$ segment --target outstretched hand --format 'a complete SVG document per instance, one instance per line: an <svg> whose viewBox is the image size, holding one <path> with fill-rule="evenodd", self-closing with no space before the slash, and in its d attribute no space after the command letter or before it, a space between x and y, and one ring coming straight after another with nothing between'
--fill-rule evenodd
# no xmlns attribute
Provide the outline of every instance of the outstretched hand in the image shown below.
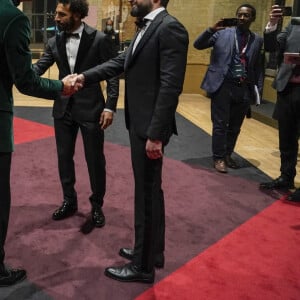
<svg viewBox="0 0 300 300"><path fill-rule="evenodd" d="M76 74L70 74L63 78L62 81L64 85L62 93L65 96L70 96L77 92L78 91L83 87L83 83L75 81L78 75Z"/></svg>

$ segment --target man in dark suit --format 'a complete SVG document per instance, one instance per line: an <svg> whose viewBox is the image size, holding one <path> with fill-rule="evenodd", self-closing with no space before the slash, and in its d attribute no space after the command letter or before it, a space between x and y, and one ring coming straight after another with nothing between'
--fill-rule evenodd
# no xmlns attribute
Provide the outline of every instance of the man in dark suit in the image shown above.
<svg viewBox="0 0 300 300"><path fill-rule="evenodd" d="M260 187L264 189L281 189L286 190L294 188L294 179L296 175L296 170L298 151L298 146L300 118L300 60L296 61L292 61L284 60L284 52L299 53L300 31L300 25L293 25L290 23L282 32L278 32L277 25L283 14L281 9L278 5L274 5L271 10L269 22L264 33L265 50L271 52L278 51L278 72L272 86L277 90L277 99L273 117L278 120L279 144L281 164L279 177L269 182L261 183ZM300 202L300 189L296 189L296 191L287 197L289 201Z"/></svg>
<svg viewBox="0 0 300 300"><path fill-rule="evenodd" d="M199 50L213 47L210 63L201 86L208 94L211 99L211 116L213 125L212 136L212 148L214 164L215 169L219 172L224 173L228 171L227 167L236 169L240 166L231 157L239 134L241 126L251 103L255 103L255 84L258 90L261 94L262 88L263 76L261 60L261 51L263 40L256 34L251 32L249 28L256 16L256 10L252 5L244 4L238 7L236 11L237 23L234 27L226 27L223 18L213 26L204 31L194 42L194 47Z"/></svg>
<svg viewBox="0 0 300 300"><path fill-rule="evenodd" d="M44 79L36 75L32 68L31 53L29 48L30 36L30 24L28 19L20 10L15 7L21 1L1 0L0 5L0 54L1 58L0 63L0 287L12 285L22 280L26 277L26 271L21 269L8 269L4 264L5 253L4 248L7 232L11 202L10 183L11 157L14 149L13 140L13 104L12 87L14 83L19 91L28 95L50 99L61 93L70 94L74 92L71 88L71 82L66 79L62 81Z"/></svg>
<svg viewBox="0 0 300 300"><path fill-rule="evenodd" d="M104 130L112 123L113 113L116 109L119 90L119 79L115 78L107 81L107 102L105 99L98 81L84 88L76 94L70 97L60 97L54 100L53 112L58 161L59 174L63 191L63 203L53 214L53 220L61 220L74 214L78 208L76 191L74 186L75 182L74 156L76 139L80 128L84 144L85 158L87 163L92 193L89 199L92 207L92 221L94 226L101 227L105 225L105 218L102 209L106 185L106 179L105 158L103 149L104 143ZM59 29L60 33L49 40L44 54L33 67L39 75L43 74L50 66L56 63L59 70L59 79L71 73L80 73L106 61L113 56L110 42L105 34L85 24L82 20L88 13L89 6L87 0L59 0L56 9L55 20Z"/></svg>
<svg viewBox="0 0 300 300"><path fill-rule="evenodd" d="M162 181L162 174L163 151L173 133L177 133L175 121L175 113L179 96L182 91L186 65L188 42L188 34L183 25L179 22L166 11L168 0L131 0L131 15L141 20L142 25L126 52L104 64L84 72L77 78L87 84L125 73L125 111L126 125L129 133L131 148L131 156L135 182L135 198L134 205L135 227L135 239L134 248L121 248L120 255L132 260L131 263L118 267L109 267L104 271L107 276L120 281L137 281L150 283L154 281L154 267L164 267L164 243L165 225L164 198L161 185Z"/></svg>

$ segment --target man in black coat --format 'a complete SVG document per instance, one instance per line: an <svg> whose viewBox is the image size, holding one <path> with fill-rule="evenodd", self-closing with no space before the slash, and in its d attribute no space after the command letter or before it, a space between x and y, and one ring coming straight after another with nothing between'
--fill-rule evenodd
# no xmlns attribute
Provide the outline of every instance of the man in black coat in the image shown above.
<svg viewBox="0 0 300 300"><path fill-rule="evenodd" d="M267 189L281 189L285 190L294 188L294 179L296 175L296 169L298 153L298 146L300 119L300 59L293 61L289 61L289 59L284 59L284 52L295 53L299 53L300 29L300 25L294 25L290 24L280 32L277 31L277 25L283 14L281 8L277 5L273 5L271 10L269 22L267 25L264 35L265 50L273 52L278 50L278 72L272 86L277 90L277 99L274 114L274 118L278 120L280 160L281 160L280 173L279 177L269 182L260 183L260 188ZM300 189L296 189L296 191L288 196L287 200L296 202L300 202Z"/></svg>
<svg viewBox="0 0 300 300"><path fill-rule="evenodd" d="M63 191L63 203L53 214L53 220L61 220L74 214L78 210L77 195L75 188L75 171L73 158L78 130L81 130L84 145L85 157L87 163L92 193L89 199L92 207L92 222L97 227L105 226L105 218L102 209L106 186L106 179L105 158L103 150L104 140L104 130L112 123L113 113L116 109L119 90L119 79L115 78L107 81L107 98L106 103L98 81L85 87L79 92L71 97L60 97L54 100L53 113L58 159L59 174ZM87 16L89 7L87 0L59 0L56 9L55 21L61 32L54 37L49 39L45 53L33 67L40 76L52 65L56 63L59 70L59 79L70 73L80 73L106 61L112 57L111 43L105 34L83 23L82 19Z"/></svg>
<svg viewBox="0 0 300 300"><path fill-rule="evenodd" d="M134 248L120 248L120 255L132 260L131 263L118 267L110 267L105 270L105 275L120 281L137 281L150 283L154 281L154 267L164 267L164 243L165 225L164 198L161 185L162 175L163 151L173 133L177 133L175 121L175 114L179 96L182 90L185 73L188 47L188 34L183 25L166 11L168 0L130 0L131 14L140 20L141 27L128 48L126 52L104 64L84 72L78 76L78 80L83 81L88 85L99 80L113 77L124 72L125 76L125 111L126 125L129 133L131 148L131 156L135 182L135 198L134 205L135 227L135 239Z"/></svg>

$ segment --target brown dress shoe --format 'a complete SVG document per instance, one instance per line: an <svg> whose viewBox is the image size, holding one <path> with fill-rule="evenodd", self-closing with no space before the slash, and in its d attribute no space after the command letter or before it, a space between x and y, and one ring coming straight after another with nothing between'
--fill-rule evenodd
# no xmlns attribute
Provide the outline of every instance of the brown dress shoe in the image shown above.
<svg viewBox="0 0 300 300"><path fill-rule="evenodd" d="M219 172L223 173L227 173L228 169L227 171L227 167L224 159L218 159L214 161L214 168Z"/></svg>

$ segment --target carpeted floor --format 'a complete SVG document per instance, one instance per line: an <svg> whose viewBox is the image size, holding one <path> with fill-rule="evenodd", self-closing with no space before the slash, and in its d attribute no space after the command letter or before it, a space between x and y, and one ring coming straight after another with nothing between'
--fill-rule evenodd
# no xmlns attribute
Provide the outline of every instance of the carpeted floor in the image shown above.
<svg viewBox="0 0 300 300"><path fill-rule="evenodd" d="M61 202L62 198L57 169L55 143L53 135L51 113L49 109L29 108L17 108L15 126L16 150L13 156L12 181L12 206L10 226L6 246L8 264L24 266L28 272L28 279L21 284L0 290L0 299L59 299L99 299L103 300L156 299L203 299L207 300L228 299L299 299L299 266L296 262L296 250L299 246L299 208L276 200L280 195L267 195L258 190L257 183L268 178L241 157L234 155L242 165L241 170L231 170L229 174L218 174L213 170L210 155L210 136L178 115L179 137L174 137L167 148L163 173L163 183L166 201L166 267L156 272L156 282L154 286L135 283L126 284L114 281L104 276L103 272L106 266L122 264L126 261L117 255L119 248L133 245L133 183L127 133L124 127L123 112L118 110L113 126L106 131L105 151L107 162L107 192L103 211L108 219L105 228L89 230L89 186L81 139L79 137L75 156L79 205L79 212L73 217L63 221L53 222L50 215Z"/></svg>

